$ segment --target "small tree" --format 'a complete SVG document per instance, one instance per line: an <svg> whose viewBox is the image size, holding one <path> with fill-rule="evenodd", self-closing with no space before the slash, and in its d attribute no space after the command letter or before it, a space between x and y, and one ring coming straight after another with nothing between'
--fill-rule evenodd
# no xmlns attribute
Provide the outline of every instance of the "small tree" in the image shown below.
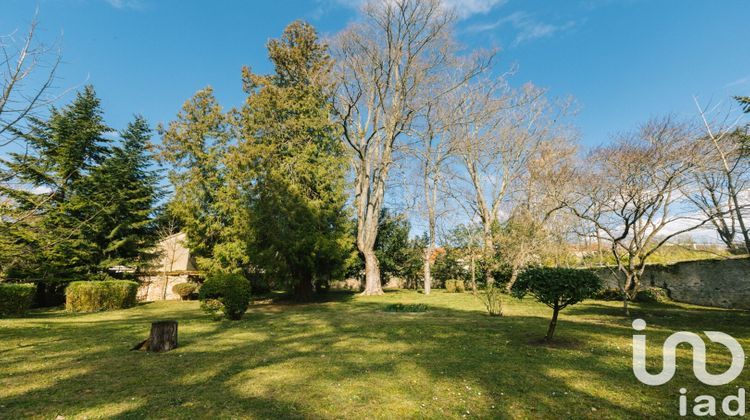
<svg viewBox="0 0 750 420"><path fill-rule="evenodd" d="M521 274L512 289L512 294L519 299L524 297L527 293L533 295L535 299L553 309L553 315L544 341L552 342L557 322L559 312L566 307L578 303L587 298L593 297L602 287L601 279L589 271L577 269L557 268L534 268L526 271Z"/></svg>

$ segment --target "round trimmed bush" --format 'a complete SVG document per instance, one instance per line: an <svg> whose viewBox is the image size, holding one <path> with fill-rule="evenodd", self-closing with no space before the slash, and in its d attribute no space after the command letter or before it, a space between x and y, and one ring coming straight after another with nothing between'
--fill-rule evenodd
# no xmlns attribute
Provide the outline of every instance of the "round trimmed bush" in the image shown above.
<svg viewBox="0 0 750 420"><path fill-rule="evenodd" d="M196 291L197 287L196 283L192 283L186 282L188 283L182 283L176 284L172 287L172 291L176 294L180 296L182 300L188 300L191 295Z"/></svg>
<svg viewBox="0 0 750 420"><path fill-rule="evenodd" d="M538 301L553 309L553 314L545 340L549 342L553 339L559 312L568 306L576 304L585 299L595 297L602 287L602 280L589 270L565 268L532 268L522 273L512 288L513 295L518 298L522 298L527 294L531 294Z"/></svg>
<svg viewBox="0 0 750 420"><path fill-rule="evenodd" d="M32 284L0 283L0 315L19 315L25 313L32 305L36 292L36 285Z"/></svg>
<svg viewBox="0 0 750 420"><path fill-rule="evenodd" d="M70 283L66 290L66 310L73 312L93 312L105 310L123 309L135 306L138 286L138 283L132 281L118 280L109 280L105 281L78 281Z"/></svg>
<svg viewBox="0 0 750 420"><path fill-rule="evenodd" d="M239 274L234 274L220 273L209 276L202 286L199 292L199 297L202 302L212 299L216 299L223 304L223 311L226 317L233 320L240 320L249 306L251 291L250 282L243 276Z"/></svg>
<svg viewBox="0 0 750 420"><path fill-rule="evenodd" d="M671 300L668 294L667 290L657 287L648 287L637 292L635 299L635 301L645 303L663 303L668 302Z"/></svg>

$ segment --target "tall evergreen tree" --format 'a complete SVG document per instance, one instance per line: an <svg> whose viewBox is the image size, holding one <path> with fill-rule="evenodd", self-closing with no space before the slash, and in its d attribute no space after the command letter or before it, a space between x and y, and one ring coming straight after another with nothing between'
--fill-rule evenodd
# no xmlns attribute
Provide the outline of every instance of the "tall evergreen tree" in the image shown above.
<svg viewBox="0 0 750 420"><path fill-rule="evenodd" d="M15 207L14 215L3 221L5 235L13 235L9 240L6 236L5 241L31 252L24 255L23 259L6 260L11 267L4 267L19 274L42 277L69 276L91 273L97 267L98 244L93 240L95 228L103 210L112 201L93 202L88 198L95 189L97 183L94 168L106 159L108 140L103 136L112 130L104 124L99 100L92 86L86 86L69 105L60 109L52 108L48 120L34 118L30 120L31 130L24 136L28 146L27 152L11 154L5 165L15 177L14 188L3 187L2 193Z"/></svg>
<svg viewBox="0 0 750 420"><path fill-rule="evenodd" d="M110 156L95 171L96 188L92 199L103 202L108 200L111 204L102 210L101 224L96 231L96 239L99 243L99 264L102 269L118 265L134 267L146 265L153 256L152 251L156 238L156 229L154 221L154 212L160 193L158 173L152 169L154 162L151 150L151 130L146 120L142 116L137 116L121 134L121 144L113 148Z"/></svg>
<svg viewBox="0 0 750 420"><path fill-rule="evenodd" d="M326 281L342 272L351 249L351 238L348 234L344 192L345 158L336 127L330 117L327 82L331 64L326 45L320 42L314 27L302 22L294 22L287 27L280 40L271 40L268 45L269 55L276 71L270 75L258 75L245 68L243 75L248 98L238 117L240 143L231 156L231 175L243 189L246 202L250 207L248 246L252 261L266 273L286 282L299 300L311 299L315 284L322 287Z"/></svg>
<svg viewBox="0 0 750 420"><path fill-rule="evenodd" d="M170 165L169 179L174 189L172 197L168 205L168 211L177 218L187 235L187 246L197 258L199 268L211 271L218 268L213 256L215 247L221 243L222 232L227 224L225 213L222 208L221 195L226 188L224 162L224 156L231 133L227 116L222 110L210 87L198 91L190 100L186 101L176 119L167 126L158 128L162 138L161 161Z"/></svg>

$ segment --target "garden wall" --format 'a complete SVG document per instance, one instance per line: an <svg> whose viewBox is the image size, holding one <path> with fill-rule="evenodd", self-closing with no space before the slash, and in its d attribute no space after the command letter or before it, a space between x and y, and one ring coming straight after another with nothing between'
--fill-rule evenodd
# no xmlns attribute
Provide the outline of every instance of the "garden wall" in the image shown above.
<svg viewBox="0 0 750 420"><path fill-rule="evenodd" d="M643 286L655 286L667 289L672 299L676 301L700 305L737 309L750 310L750 259L746 258L736 259L691 261L667 265L653 265L646 268L644 273ZM602 278L607 288L617 288L617 279L611 269L595 269L596 274Z"/></svg>
<svg viewBox="0 0 750 420"><path fill-rule="evenodd" d="M140 277L140 284L137 295L137 301L144 301L173 300L179 300L182 298L171 290L173 286L180 283L187 283L190 279L190 274L170 273L166 275L148 275Z"/></svg>

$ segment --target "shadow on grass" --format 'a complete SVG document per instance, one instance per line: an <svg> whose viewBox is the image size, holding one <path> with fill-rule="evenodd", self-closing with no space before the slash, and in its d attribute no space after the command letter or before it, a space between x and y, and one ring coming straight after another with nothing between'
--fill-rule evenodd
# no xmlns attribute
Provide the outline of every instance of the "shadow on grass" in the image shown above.
<svg viewBox="0 0 750 420"><path fill-rule="evenodd" d="M638 383L630 371L628 345L632 332L628 325L599 324L597 319L613 317L610 306L594 303L566 309L558 326L559 345L541 346L532 342L543 336L548 320L546 310L536 306L539 316L484 317L477 309L462 310L431 303L430 313L418 314L381 312L388 295L377 301L356 298L354 293L333 293L328 300L304 305L254 304L242 321L209 322L198 310L195 302L162 303L102 314L76 315L40 312L18 324L0 330L0 342L5 343L0 380L0 403L11 417L104 416L112 418L237 417L313 418L324 417L451 417L474 416L504 418L529 417L590 417L600 413L606 417L637 418L671 415L677 412L657 404L668 404L671 390L656 390ZM147 332L150 321L166 317L180 320L180 348L166 354L129 353L128 346ZM654 313L670 310L658 307Z"/></svg>

